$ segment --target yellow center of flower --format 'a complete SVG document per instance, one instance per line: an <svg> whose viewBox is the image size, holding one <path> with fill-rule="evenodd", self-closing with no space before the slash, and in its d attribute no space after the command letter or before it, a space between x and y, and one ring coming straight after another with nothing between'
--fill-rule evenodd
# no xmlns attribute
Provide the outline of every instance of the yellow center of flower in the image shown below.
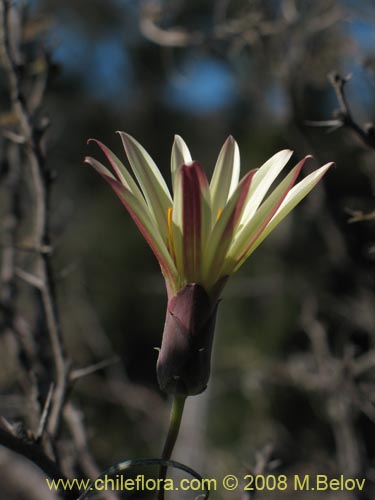
<svg viewBox="0 0 375 500"><path fill-rule="evenodd" d="M216 217L216 221L221 217L223 210L220 208L219 207Z"/></svg>

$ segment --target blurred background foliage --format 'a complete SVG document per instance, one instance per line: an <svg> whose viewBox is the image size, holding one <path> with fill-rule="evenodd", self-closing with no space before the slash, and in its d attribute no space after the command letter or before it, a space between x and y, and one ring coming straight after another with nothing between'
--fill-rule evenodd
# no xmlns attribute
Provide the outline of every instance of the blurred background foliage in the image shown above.
<svg viewBox="0 0 375 500"><path fill-rule="evenodd" d="M120 363L77 382L71 397L82 407L93 453L102 467L126 457L158 455L166 425L167 405L157 388L155 365L162 332L166 301L164 285L155 259L122 206L101 179L82 162L85 155L101 157L94 145L86 145L87 138L98 138L126 160L116 130L128 131L143 144L168 179L170 150L174 134L180 134L209 174L222 144L231 133L240 145L242 173L258 166L281 148L295 150L294 162L309 153L314 155L305 172L329 161L337 162L319 187L283 223L227 284L220 309L210 389L203 395L189 401L180 444L175 456L209 476L244 471L253 460L255 450L272 441L280 472L350 473L375 478L374 422L374 367L360 376L367 388L363 395L355 385L356 405L344 386L333 391L345 394L349 404L348 435L338 425L340 408L328 383L348 360L374 351L373 277L374 253L374 220L348 223L353 209L367 213L374 209L374 154L352 131L343 127L328 133L324 128L308 126L307 120L329 120L339 103L326 75L333 71L353 75L345 90L354 117L360 124L374 120L375 52L374 5L371 0L246 0L137 2L130 0L36 0L29 3L27 28L28 50L36 52L35 38L44 40L52 63L43 110L52 119L48 135L48 162L55 173L52 216L59 304L67 350L77 368L117 354ZM314 328L319 328L329 349L328 372L322 373L314 349ZM6 368L0 380L2 392L9 397L17 386L17 374ZM354 466L342 441L354 437L360 460ZM22 418L22 408L10 404L2 411L12 418ZM320 498L358 498L330 493ZM290 493L290 498L316 498L307 494ZM279 498L278 493L265 493L259 498ZM235 498L220 491L213 498ZM6 88L2 82L1 94L5 103Z"/></svg>

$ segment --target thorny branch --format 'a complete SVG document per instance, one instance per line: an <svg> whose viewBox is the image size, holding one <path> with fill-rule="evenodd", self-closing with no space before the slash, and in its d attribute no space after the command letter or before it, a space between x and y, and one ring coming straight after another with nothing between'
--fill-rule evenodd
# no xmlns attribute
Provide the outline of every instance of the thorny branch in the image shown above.
<svg viewBox="0 0 375 500"><path fill-rule="evenodd" d="M339 105L339 109L334 112L332 120L318 121L307 121L306 124L317 127L328 127L331 132L343 127L350 129L361 139L364 144L371 148L375 149L375 128L373 123L368 123L363 126L359 125L354 119L349 105L347 99L345 91L345 86L350 79L350 76L344 77L341 76L337 73L331 73L328 78L336 94Z"/></svg>
<svg viewBox="0 0 375 500"><path fill-rule="evenodd" d="M0 297L0 305L3 315L3 322L2 326L4 329L13 328L14 318L14 302L17 294L17 290L14 272L15 266L15 248L17 237L17 232L19 223L20 209L19 179L20 175L19 169L20 168L11 168L13 157L18 155L18 149L16 145L10 144L7 149L5 170L6 168L6 186L7 190L6 203L6 214L3 220L2 240L3 244L0 281L1 282ZM15 165L19 167L18 162L16 157Z"/></svg>
<svg viewBox="0 0 375 500"><path fill-rule="evenodd" d="M1 307L3 314L3 331L10 331L17 340L21 362L28 376L27 397L31 402L29 419L32 430L25 432L18 426L8 426L8 431L0 427L0 444L30 460L53 479L64 478L64 474L57 464L57 460L51 458L54 448L54 437L57 433L65 398L67 385L67 362L64 354L58 316L51 263L49 218L50 200L50 173L47 168L42 143L46 123L39 125L36 115L44 92L35 92L35 88L44 89L46 74L41 77L42 86L37 78L33 90L27 98L23 90L23 73L18 62L19 44L18 30L14 28L14 23L18 21L18 9L11 7L9 0L1 0L0 5L0 46L3 66L8 82L11 105L14 118L12 125L15 130L5 132L6 169L7 193L6 213L3 225L3 246L1 266ZM49 337L54 365L54 380L46 399L42 413L39 407L40 395L38 389L39 382L37 378L39 360L35 359L35 341L27 323L18 312L17 301L18 288L17 281L20 272L34 277L39 286L32 285L36 290L35 296ZM17 268L18 233L22 218L21 199L22 178L31 179L31 189L33 200L32 247L35 265L31 273ZM77 491L62 492L63 498L76 499ZM28 175L22 177L21 166L29 171ZM28 160L22 165L23 154Z"/></svg>
<svg viewBox="0 0 375 500"><path fill-rule="evenodd" d="M51 259L51 248L49 218L51 176L46 164L45 154L42 143L44 133L46 128L46 124L37 124L35 113L31 113L27 100L22 88L22 75L19 66L14 58L14 51L15 41L11 39L10 18L10 0L2 0L0 5L1 11L1 41L3 61L8 80L12 107L18 121L18 135L22 136L30 170L35 208L32 239L35 249L38 253L34 272L35 276L40 283L39 294L41 308L48 333L53 356L55 375L55 386L49 415L47 428L50 435L55 436L58 430L67 388L67 380L68 364L64 352L62 338L58 316ZM34 101L31 109L37 109Z"/></svg>
<svg viewBox="0 0 375 500"><path fill-rule="evenodd" d="M108 361L71 373L64 352L57 309L51 260L52 249L49 223L51 176L46 164L45 152L42 144L45 126L38 123L37 112L43 98L46 85L47 71L36 81L27 97L23 92L23 74L15 58L16 40L12 38L16 32L10 24L10 1L2 0L0 4L1 24L1 43L3 63L8 81L13 114L16 119L15 130L4 131L6 147L6 204L2 235L3 245L0 282L0 303L3 314L2 331L9 330L17 338L22 364L26 371L28 384L25 391L30 410L27 416L32 430L27 431L18 425L13 425L2 420L6 428L0 428L0 445L30 460L52 479L58 480L66 477L58 464L61 457L57 455L57 444L56 440L68 390L75 380L108 365ZM42 330L46 324L54 363L54 380L49 382L49 389L41 410L39 402L44 395L39 394L38 365L41 361L35 358L35 340L29 326L17 310L17 279L21 279L35 290L39 308L42 313L43 321ZM22 152L28 160L23 168L30 169L34 207L32 231L32 243L28 251L36 264L30 272L19 267L17 252L22 249L18 243L18 231L22 221L21 212L21 178ZM78 455L73 457L74 467L77 462L88 477L97 477L100 472L89 452L84 428L73 406L69 406L64 415ZM60 492L63 497L69 499L78 498L79 491ZM116 500L117 494L108 492L105 496L108 500Z"/></svg>

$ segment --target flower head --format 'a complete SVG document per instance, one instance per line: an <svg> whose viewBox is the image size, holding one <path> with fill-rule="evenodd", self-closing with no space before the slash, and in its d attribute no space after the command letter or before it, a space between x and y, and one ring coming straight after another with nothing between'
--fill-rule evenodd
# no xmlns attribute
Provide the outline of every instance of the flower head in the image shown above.
<svg viewBox="0 0 375 500"><path fill-rule="evenodd" d="M172 392L181 391L191 394L203 391L209 375L209 360L218 298L227 278L237 270L290 211L312 190L332 164L327 164L310 174L297 184L296 180L308 156L303 159L273 188L274 183L293 153L287 149L277 153L258 169L249 171L240 181L240 157L237 143L230 135L220 151L210 183L199 163L193 161L188 148L181 137L175 136L171 156L172 195L156 164L142 146L130 135L119 131L135 180L115 154L99 141L95 141L105 154L112 168L113 174L101 162L89 157L84 160L94 167L111 186L126 208L153 251L159 263L166 282L168 293L168 308L162 346L159 356L158 373L162 387Z"/></svg>
<svg viewBox="0 0 375 500"><path fill-rule="evenodd" d="M142 146L130 135L119 132L130 164L138 184L114 153L101 143L96 141L106 155L113 170L113 174L98 161L89 157L84 160L93 166L111 186L125 206L158 259L169 290L173 295L189 283L196 283L203 287L209 295L214 293L218 284L237 270L280 222L313 188L332 164L325 165L294 185L299 173L308 157L299 162L281 182L272 190L272 185L293 154L288 150L279 151L259 169L250 171L240 180L240 156L237 144L231 136L225 142L218 157L210 183L200 164L192 160L189 150L182 138L176 135L172 149L171 166L173 197L155 163Z"/></svg>

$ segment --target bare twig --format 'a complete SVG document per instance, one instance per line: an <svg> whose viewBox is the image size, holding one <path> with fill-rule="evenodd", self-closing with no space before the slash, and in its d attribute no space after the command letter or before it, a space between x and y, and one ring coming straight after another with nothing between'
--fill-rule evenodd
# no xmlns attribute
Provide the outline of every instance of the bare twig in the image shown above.
<svg viewBox="0 0 375 500"><path fill-rule="evenodd" d="M140 29L145 38L159 45L169 47L184 47L198 44L202 42L202 37L200 33L190 33L181 28L173 28L166 31L157 25L157 21L162 12L160 7L156 4L150 2L143 5L142 14L140 17Z"/></svg>
<svg viewBox="0 0 375 500"><path fill-rule="evenodd" d="M285 0L282 4L282 16L270 19L265 10L250 5L246 8L239 8L237 14L229 13L229 1L223 0L214 3L212 15L214 22L213 26L205 30L190 30L177 25L167 28L163 27L165 19L170 19L173 10L169 4L152 0L146 0L143 4L140 16L140 30L145 38L162 47L184 48L185 47L210 45L212 41L217 42L225 41L236 52L248 46L263 45L263 38L270 38L287 32L289 34L291 27L298 26L298 21L302 18L294 0ZM321 12L312 12L310 21L305 30L310 37L318 32L326 30L342 18L342 12L340 8L330 5Z"/></svg>
<svg viewBox="0 0 375 500"><path fill-rule="evenodd" d="M142 385L130 381L121 363L107 364L106 377L96 377L95 384L94 396L113 404L123 406L139 426L143 421L145 443L150 441L150 431L161 423L163 403L162 399L153 391ZM97 310L92 302L87 289L82 285L84 278L78 269L74 276L75 285L70 284L67 298L75 307L71 308L73 316L79 312L75 319L82 334L81 338L88 349L97 358L101 356L108 360L115 360L117 356L108 335L100 321ZM71 378L76 378L77 373L74 369L71 374ZM95 377L96 371L91 374ZM150 425L151 419L154 425Z"/></svg>
<svg viewBox="0 0 375 500"><path fill-rule="evenodd" d="M10 130L3 130L2 135L3 133L3 136L16 144L24 144L25 142L25 140L23 136L16 133Z"/></svg>
<svg viewBox="0 0 375 500"><path fill-rule="evenodd" d="M6 191L5 195L6 205L6 213L3 219L2 230L2 237L3 247L1 260L0 283L0 307L3 313L3 323L0 329L12 329L15 315L15 299L17 295L17 286L15 278L15 267L16 263L15 246L17 238L20 220L20 191L19 186L20 170L18 158L18 147L12 144L8 146L7 164L8 170L6 180Z"/></svg>
<svg viewBox="0 0 375 500"><path fill-rule="evenodd" d="M375 350L371 350L366 352L359 357L353 360L351 364L351 368L353 376L357 377L370 370L375 370Z"/></svg>
<svg viewBox="0 0 375 500"><path fill-rule="evenodd" d="M349 220L348 218L348 223L354 223L361 222L374 221L375 219L375 210L372 211L368 213L363 213L362 211L358 210L353 210L348 208L346 211L350 216Z"/></svg>
<svg viewBox="0 0 375 500"><path fill-rule="evenodd" d="M15 275L26 283L39 290L43 289L43 281L39 277L34 275L31 273L20 268L16 268L15 271Z"/></svg>
<svg viewBox="0 0 375 500"><path fill-rule="evenodd" d="M40 420L38 430L36 434L35 439L37 442L41 440L45 431L51 406L51 404L53 393L54 388L53 384L51 384L49 389Z"/></svg>
<svg viewBox="0 0 375 500"><path fill-rule="evenodd" d="M339 109L335 111L333 119L324 121L305 121L307 125L318 127L328 127L330 132L337 130L338 128L345 127L351 129L362 141L366 145L371 148L375 149L375 129L374 124L371 123L361 126L354 120L346 97L345 88L346 83L350 80L350 75L345 77L340 76L338 73L331 73L328 78L336 94L339 105Z"/></svg>
<svg viewBox="0 0 375 500"><path fill-rule="evenodd" d="M269 471L271 464L271 458L273 451L273 445L268 443L265 447L257 452L255 458L255 464L251 470L251 474L255 476L260 475L265 475ZM246 491L243 496L243 500L253 500L256 496L257 490L253 490L251 491Z"/></svg>
<svg viewBox="0 0 375 500"><path fill-rule="evenodd" d="M64 419L69 429L73 439L78 463L87 478L94 479L99 476L100 476L101 472L92 455L89 448L88 439L81 412L69 401L64 408ZM105 500L118 500L118 496L115 492L109 491L105 491Z"/></svg>
<svg viewBox="0 0 375 500"><path fill-rule="evenodd" d="M103 369L113 365L119 362L121 360L117 355L113 357L99 362L89 366L71 371L70 376L70 382L73 382L79 379L97 372Z"/></svg>
<svg viewBox="0 0 375 500"><path fill-rule="evenodd" d="M8 332L13 335L18 345L20 365L24 368L26 376L22 378L29 403L28 407L29 411L27 416L31 427L35 428L39 419L39 409L38 398L39 392L34 367L33 357L26 340L28 331L18 309L19 284L17 282L17 242L23 218L23 213L21 200L22 196L22 165L20 147L18 143L4 141L3 148L3 158L5 169L5 178L1 197L4 202L4 212L2 230L2 251L0 275L0 309L1 313L0 330L4 332Z"/></svg>

